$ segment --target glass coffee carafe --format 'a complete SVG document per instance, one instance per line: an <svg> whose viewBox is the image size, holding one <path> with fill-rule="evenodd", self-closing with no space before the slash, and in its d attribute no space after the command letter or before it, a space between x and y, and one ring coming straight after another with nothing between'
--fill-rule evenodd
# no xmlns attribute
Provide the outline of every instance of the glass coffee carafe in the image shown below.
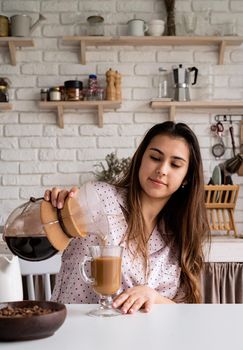
<svg viewBox="0 0 243 350"><path fill-rule="evenodd" d="M109 226L107 216L104 210L103 205L96 191L91 183L87 183L80 188L77 196L66 198L63 209L54 208L51 203L46 201L42 198L35 198L31 197L29 201L16 208L9 216L5 224L3 236L10 250L16 255L25 260L32 261L38 261L46 259L65 249L73 237L84 237L88 233L96 234L100 239L103 245L109 232Z"/></svg>

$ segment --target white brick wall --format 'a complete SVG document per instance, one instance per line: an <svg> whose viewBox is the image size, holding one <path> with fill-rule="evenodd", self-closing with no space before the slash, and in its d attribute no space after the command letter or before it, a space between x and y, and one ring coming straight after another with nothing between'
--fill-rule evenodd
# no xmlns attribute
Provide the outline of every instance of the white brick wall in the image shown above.
<svg viewBox="0 0 243 350"><path fill-rule="evenodd" d="M87 64L83 66L79 64L79 48L62 42L62 35L86 34L86 17L99 13L105 17L105 34L110 35L127 35L127 21L136 16L147 21L156 18L165 18L165 8L163 0L92 0L60 0L1 0L0 5L0 13L9 16L26 11L35 22L40 11L47 18L32 34L35 44L34 48L17 49L17 66L9 65L9 52L3 47L0 51L0 77L8 77L11 81L10 95L14 110L0 113L0 224L3 224L11 210L31 196L41 196L46 188L54 186L67 187L80 184L93 178L94 165L103 160L108 153L116 151L119 157L131 156L146 130L154 124L168 120L166 111L151 110L148 103L149 99L157 95L158 75L158 67L163 66L169 71L174 64L182 63L188 66L197 66L199 70L198 84L191 89L191 97L198 98L205 96L208 84L212 84L213 98L243 99L243 46L226 48L225 65L217 66L218 53L216 48L211 46L119 47L89 47L86 54ZM97 125L97 115L91 111L81 110L66 111L64 118L65 128L61 129L57 126L55 112L39 109L37 104L40 88L61 85L66 80L78 78L86 84L89 73L96 73L101 83L105 84L105 73L110 67L122 73L123 102L121 109L104 113L104 126L101 130ZM182 24L182 15L194 11L198 17L197 34L205 34L206 26L201 24L208 19L211 31L220 31L226 23L236 20L238 33L243 35L243 0L176 0L176 17L178 34L186 34ZM214 121L215 111L197 110L179 111L176 120L188 123L197 134L201 148L204 164L205 182L207 182L215 165L232 156L229 132L225 133L226 155L219 161L214 159L211 153L211 147L216 141L209 132L210 124ZM241 189L236 214L238 228L243 232L243 178L233 175L234 182L241 185ZM234 122L236 145L239 146L239 126ZM206 20L207 10L211 8L211 17Z"/></svg>

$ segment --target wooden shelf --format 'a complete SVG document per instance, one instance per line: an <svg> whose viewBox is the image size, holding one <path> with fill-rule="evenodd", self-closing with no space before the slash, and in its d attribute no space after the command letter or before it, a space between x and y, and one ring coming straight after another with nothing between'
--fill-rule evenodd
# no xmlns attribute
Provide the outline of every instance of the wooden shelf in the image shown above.
<svg viewBox="0 0 243 350"><path fill-rule="evenodd" d="M85 55L87 46L145 46L165 46L167 45L172 46L176 45L182 46L205 45L214 45L218 46L219 54L218 60L218 64L224 64L224 53L227 46L240 45L243 43L243 37L233 36L229 36L223 37L215 36L211 37L207 36L196 36L192 37L186 36L161 36L157 37L149 36L140 37L130 36L116 36L112 37L94 36L64 36L62 41L68 42L72 42L80 45L80 64L86 64L86 59Z"/></svg>
<svg viewBox="0 0 243 350"><path fill-rule="evenodd" d="M211 109L230 108L228 109L237 108L242 108L242 114L243 112L243 101L221 100L213 101L185 101L187 102L172 101L166 102L168 101L151 101L150 105L152 109L168 109L169 111L169 119L171 120L175 120L176 110L177 109L192 109L196 108Z"/></svg>
<svg viewBox="0 0 243 350"><path fill-rule="evenodd" d="M100 128L103 127L103 113L105 110L114 109L120 108L121 104L121 101L46 101L48 102L39 101L39 106L40 108L49 109L56 109L58 121L58 124L60 128L64 128L64 109L95 109L97 110L98 118L98 125Z"/></svg>
<svg viewBox="0 0 243 350"><path fill-rule="evenodd" d="M11 104L7 102L0 102L0 111L9 110L13 109L12 108L12 104Z"/></svg>
<svg viewBox="0 0 243 350"><path fill-rule="evenodd" d="M0 46L3 47L7 47L9 48L10 60L12 65L16 65L16 48L19 47L32 47L34 46L34 42L33 39L20 37L0 37Z"/></svg>

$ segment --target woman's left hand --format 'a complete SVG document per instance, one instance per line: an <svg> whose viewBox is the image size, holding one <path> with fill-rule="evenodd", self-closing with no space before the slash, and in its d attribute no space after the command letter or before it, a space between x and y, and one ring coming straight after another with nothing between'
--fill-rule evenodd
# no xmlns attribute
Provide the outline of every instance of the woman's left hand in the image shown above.
<svg viewBox="0 0 243 350"><path fill-rule="evenodd" d="M128 314L126 313L132 314L142 308L145 312L149 312L151 309L153 304L158 303L173 303L173 301L163 297L157 292L153 289L147 286L141 285L142 286L137 286L126 290L114 299L113 306L115 308L119 308L123 314Z"/></svg>

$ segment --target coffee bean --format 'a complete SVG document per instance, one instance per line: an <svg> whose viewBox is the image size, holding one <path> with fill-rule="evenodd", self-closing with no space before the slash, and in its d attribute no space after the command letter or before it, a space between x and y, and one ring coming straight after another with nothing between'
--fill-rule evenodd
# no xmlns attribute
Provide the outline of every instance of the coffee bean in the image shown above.
<svg viewBox="0 0 243 350"><path fill-rule="evenodd" d="M44 308L37 306L39 305L35 305L32 307L14 307L8 306L4 308L0 309L0 317L30 317L34 315L43 315L48 314L55 311L49 308Z"/></svg>

